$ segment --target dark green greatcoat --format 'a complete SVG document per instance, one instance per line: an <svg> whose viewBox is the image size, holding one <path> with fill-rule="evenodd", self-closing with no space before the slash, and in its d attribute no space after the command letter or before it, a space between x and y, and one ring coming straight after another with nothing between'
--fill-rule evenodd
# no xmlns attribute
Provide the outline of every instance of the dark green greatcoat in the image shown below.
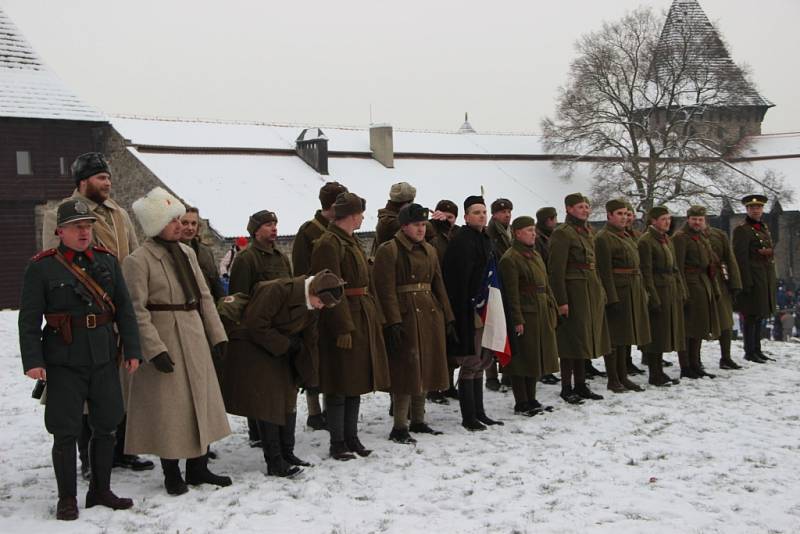
<svg viewBox="0 0 800 534"><path fill-rule="evenodd" d="M236 255L230 272L229 295L239 292L251 294L255 285L259 282L292 277L292 270L289 261L274 245L264 245L253 239L247 248Z"/></svg>
<svg viewBox="0 0 800 534"><path fill-rule="evenodd" d="M734 311L733 305L734 295L741 291L742 287L741 276L739 270L728 235L720 229L709 227L706 234L719 262L715 269L716 279L720 292L718 304L720 327L723 331L733 329L734 325L733 315Z"/></svg>
<svg viewBox="0 0 800 534"><path fill-rule="evenodd" d="M774 246L767 223L755 221L747 217L744 222L735 228L733 234L733 248L740 272L742 281L742 291L736 299L736 309L745 315L763 318L770 317L776 308L776 295L777 291L775 262L771 252Z"/></svg>
<svg viewBox="0 0 800 534"><path fill-rule="evenodd" d="M543 375L559 372L558 349L555 331L557 320L557 310L554 297L550 288L545 266L538 252L515 240L500 260L499 268L503 283L504 301L507 306L506 315L510 318L509 333L512 338L512 357L510 363L503 368L503 372L513 376L538 378ZM514 329L516 325L524 325L524 332L522 336L516 336Z"/></svg>
<svg viewBox="0 0 800 534"><path fill-rule="evenodd" d="M324 232L330 222L322 215L322 210L317 210L313 219L307 221L300 226L293 242L291 255L293 272L297 275L301 275L306 274L311 275L310 269L311 255L314 243Z"/></svg>
<svg viewBox="0 0 800 534"><path fill-rule="evenodd" d="M386 325L401 324L403 328L402 344L398 354L389 355L389 364L392 393L420 395L428 391L446 390L449 385L445 333L445 325L454 319L442 277L436 250L428 242L413 243L399 230L394 238L379 246L373 268L374 285L385 319ZM414 284L427 284L424 288L413 290Z"/></svg>
<svg viewBox="0 0 800 534"><path fill-rule="evenodd" d="M311 259L311 272L317 272L328 268L346 282L345 292L366 289L366 295L348 295L337 307L321 310L319 325L319 369L320 389L323 393L350 396L356 396L378 390L387 390L390 383L388 363L382 332L383 316L375 297L366 256L357 238L348 234L335 224L331 224L326 231L315 243ZM336 346L337 336L348 333L352 335L352 349L341 349Z"/></svg>
<svg viewBox="0 0 800 534"><path fill-rule="evenodd" d="M589 359L599 357L610 353L612 347L605 313L606 295L596 271L594 233L587 223L568 215L566 221L554 230L549 241L549 259L548 270L551 287L558 305L569 304L569 312L557 329L559 357L571 359Z"/></svg>
<svg viewBox="0 0 800 534"><path fill-rule="evenodd" d="M643 352L654 353L664 353L685 350L685 335L683 306L686 299L686 291L675 261L675 250L669 236L658 231L651 226L638 240L638 246L642 276L647 293L651 331L651 343L640 347Z"/></svg>
<svg viewBox="0 0 800 534"><path fill-rule="evenodd" d="M688 294L688 301L684 307L685 321L685 332L687 337L697 339L717 339L721 333L717 302L719 295L719 289L716 283L716 277L712 270L718 262L707 238L703 232L693 230L686 222L682 228L675 233L672 239L676 254L676 264L678 269L683 275Z"/></svg>
<svg viewBox="0 0 800 534"><path fill-rule="evenodd" d="M635 238L626 230L608 224L597 233L595 240L598 273L605 289L608 303L607 316L612 346L645 345L650 342L651 336L646 292L641 274L639 255Z"/></svg>

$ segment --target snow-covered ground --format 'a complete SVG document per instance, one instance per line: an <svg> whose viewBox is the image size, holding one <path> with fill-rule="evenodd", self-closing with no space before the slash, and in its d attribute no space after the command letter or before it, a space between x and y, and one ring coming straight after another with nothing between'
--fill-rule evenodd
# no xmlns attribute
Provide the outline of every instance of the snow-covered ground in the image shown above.
<svg viewBox="0 0 800 534"><path fill-rule="evenodd" d="M213 447L220 454L212 469L233 476L234 485L225 489L193 488L185 496L169 497L163 489L160 469L142 473L114 470L114 491L136 500L132 511L113 512L104 508L82 509L85 482L79 482L80 519L72 524L53 520L56 494L50 459L50 437L43 428L42 407L29 397L33 382L21 374L15 312L3 311L0 320L0 533L74 532L315 532L338 533L391 532L721 532L800 532L800 344L765 343L765 347L778 361L765 365L747 364L743 371L720 371L716 380L685 381L678 387L617 395L606 392L597 379L592 386L607 399L574 407L557 400L557 386L539 386L539 400L555 406L555 411L530 419L512 415L512 394L485 392L488 414L505 420L506 426L472 434L461 429L457 405L429 405L429 423L446 434L438 437L420 436L416 448L389 442L388 397L382 393L363 397L361 441L376 451L368 458L342 463L327 459L327 434L299 427L297 454L317 465L292 481L267 477L261 452L247 447L244 420L232 416L233 435ZM717 346L709 342L703 352L707 369L716 371ZM741 362L741 345L734 342L734 357ZM305 421L305 407L301 400L299 420Z"/></svg>

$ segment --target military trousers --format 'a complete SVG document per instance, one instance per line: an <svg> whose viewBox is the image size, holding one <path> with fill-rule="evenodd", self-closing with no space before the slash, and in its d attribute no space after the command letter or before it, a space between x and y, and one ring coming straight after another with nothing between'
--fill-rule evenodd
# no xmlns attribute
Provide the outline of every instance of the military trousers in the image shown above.
<svg viewBox="0 0 800 534"><path fill-rule="evenodd" d="M474 345L476 354L455 357L460 367L459 372L459 380L463 379L467 380L478 379L483 379L484 371L494 363L494 357L490 351L482 348L481 344L483 332L483 328L476 328Z"/></svg>
<svg viewBox="0 0 800 534"><path fill-rule="evenodd" d="M400 394L392 394L394 424L394 428L400 430L407 430L409 426L409 409L411 423L424 423L426 394L424 393L420 395Z"/></svg>

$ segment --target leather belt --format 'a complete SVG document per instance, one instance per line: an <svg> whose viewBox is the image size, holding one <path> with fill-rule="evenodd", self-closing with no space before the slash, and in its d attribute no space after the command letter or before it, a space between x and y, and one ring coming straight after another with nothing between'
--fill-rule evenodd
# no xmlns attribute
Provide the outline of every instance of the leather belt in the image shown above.
<svg viewBox="0 0 800 534"><path fill-rule="evenodd" d="M91 329L113 322L114 318L112 314L108 313L104 313L100 314L88 314L84 316L70 316L70 320L72 328L84 328Z"/></svg>
<svg viewBox="0 0 800 534"><path fill-rule="evenodd" d="M358 296L365 296L369 294L368 287L360 287L356 288L344 288L344 294L351 297Z"/></svg>
<svg viewBox="0 0 800 534"><path fill-rule="evenodd" d="M409 293L416 292L431 291L431 283L414 283L410 284L401 285L396 288L396 293Z"/></svg>
<svg viewBox="0 0 800 534"><path fill-rule="evenodd" d="M612 273L617 274L626 274L633 275L640 274L640 270L637 268L612 268Z"/></svg>
<svg viewBox="0 0 800 534"><path fill-rule="evenodd" d="M595 270L595 263L567 263L567 269L582 270Z"/></svg>
<svg viewBox="0 0 800 534"><path fill-rule="evenodd" d="M546 293L546 286L542 285L541 286L537 285L527 285L521 286L519 288L520 293L531 295L536 294L542 294Z"/></svg>
<svg viewBox="0 0 800 534"><path fill-rule="evenodd" d="M176 304L159 304L147 303L145 307L149 311L192 311L199 310L199 303L195 302L194 303Z"/></svg>

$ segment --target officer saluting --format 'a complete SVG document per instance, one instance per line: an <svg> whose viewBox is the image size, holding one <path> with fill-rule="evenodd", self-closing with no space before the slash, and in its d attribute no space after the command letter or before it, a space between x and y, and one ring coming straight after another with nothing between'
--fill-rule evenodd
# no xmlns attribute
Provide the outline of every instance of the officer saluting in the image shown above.
<svg viewBox="0 0 800 534"><path fill-rule="evenodd" d="M48 380L48 394L45 412L45 427L54 437L52 456L59 496L56 515L61 520L77 520L76 441L81 431L84 402L89 406L91 481L86 497L86 508L101 505L117 510L133 507L132 499L118 497L110 490L110 477L113 459L114 432L123 415L123 402L116 358L116 345L113 327L114 322L122 339L127 369L131 374L138 368L140 357L139 333L129 294L118 263L114 256L104 248L91 246L93 225L96 218L83 200L72 198L60 203L57 212L57 231L61 245L41 252L31 260L25 271L19 317L20 347L25 374L33 379ZM43 316L47 325L41 327Z"/></svg>

